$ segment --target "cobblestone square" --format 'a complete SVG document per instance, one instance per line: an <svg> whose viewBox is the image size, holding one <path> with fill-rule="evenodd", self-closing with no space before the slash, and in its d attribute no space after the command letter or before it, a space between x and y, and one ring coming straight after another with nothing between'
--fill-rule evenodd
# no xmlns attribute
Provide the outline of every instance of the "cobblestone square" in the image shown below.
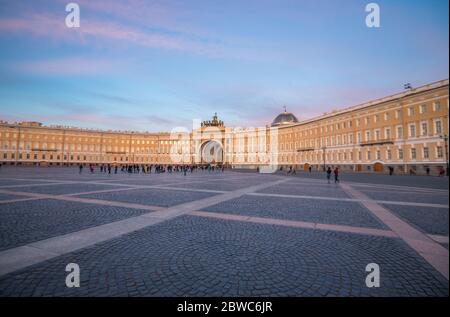
<svg viewBox="0 0 450 317"><path fill-rule="evenodd" d="M228 170L211 172L198 170L185 175L181 172L155 174L78 172L77 168L43 168L5 167L0 172L0 296L274 296L448 296L448 179L444 177L407 176L385 177L383 185L378 174L343 174L341 184L329 184L322 173L301 173L288 177L284 173L262 174ZM68 288L65 283L67 274L65 268L68 263L77 263L80 269L80 287ZM368 263L377 263L380 269L380 287L369 288L366 284Z"/></svg>

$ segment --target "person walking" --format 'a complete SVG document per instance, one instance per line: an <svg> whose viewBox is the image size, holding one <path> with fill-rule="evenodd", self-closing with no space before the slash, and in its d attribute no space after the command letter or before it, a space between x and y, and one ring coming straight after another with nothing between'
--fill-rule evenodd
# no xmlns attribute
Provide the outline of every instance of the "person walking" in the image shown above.
<svg viewBox="0 0 450 317"><path fill-rule="evenodd" d="M329 185L330 184L332 169L331 171L331 167L328 167L328 168L326 171L327 176L326 174L327 179Z"/></svg>
<svg viewBox="0 0 450 317"><path fill-rule="evenodd" d="M335 182L335 183L339 183L340 182L339 179L339 170L337 166L334 170Z"/></svg>
<svg viewBox="0 0 450 317"><path fill-rule="evenodd" d="M79 174L81 174L83 169L83 166L80 162L79 167Z"/></svg>

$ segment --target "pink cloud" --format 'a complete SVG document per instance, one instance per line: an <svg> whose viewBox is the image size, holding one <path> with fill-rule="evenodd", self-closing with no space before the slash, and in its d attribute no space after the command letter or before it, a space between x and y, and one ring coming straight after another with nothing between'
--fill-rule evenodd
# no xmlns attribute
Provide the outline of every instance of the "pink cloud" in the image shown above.
<svg viewBox="0 0 450 317"><path fill-rule="evenodd" d="M102 59L89 59L78 57L65 57L67 58L49 59L30 62L25 62L11 66L15 70L34 74L57 75L84 75L110 73L109 72L121 68L123 61L119 61Z"/></svg>
<svg viewBox="0 0 450 317"><path fill-rule="evenodd" d="M70 42L78 41L85 44L89 39L97 41L100 40L109 40L135 44L143 47L183 51L203 55L219 56L222 54L219 46L201 41L183 37L180 35L172 35L164 34L160 32L144 30L140 28L103 20L88 18L82 18L80 28L66 28L64 20L61 16L37 13L33 13L23 17L9 18L0 20L0 33L24 33L36 37L42 37L59 40L64 40Z"/></svg>

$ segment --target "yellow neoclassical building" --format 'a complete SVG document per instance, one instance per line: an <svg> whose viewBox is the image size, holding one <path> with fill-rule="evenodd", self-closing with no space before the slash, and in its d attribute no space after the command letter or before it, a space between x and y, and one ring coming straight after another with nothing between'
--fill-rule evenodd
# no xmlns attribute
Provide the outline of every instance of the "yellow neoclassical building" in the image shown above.
<svg viewBox="0 0 450 317"><path fill-rule="evenodd" d="M269 168L292 167L298 170L320 170L327 166L339 166L342 170L386 172L391 168L397 173L437 174L447 167L448 155L447 138L448 134L449 90L448 80L443 80L337 111L333 111L311 119L298 121L294 114L285 111L277 116L269 126L239 129L227 127L215 115L211 121L204 121L191 130L179 129L162 133L146 133L127 131L107 131L58 126L45 126L37 122L11 123L0 121L0 160L1 164L30 165L118 164L217 164L235 168Z"/></svg>

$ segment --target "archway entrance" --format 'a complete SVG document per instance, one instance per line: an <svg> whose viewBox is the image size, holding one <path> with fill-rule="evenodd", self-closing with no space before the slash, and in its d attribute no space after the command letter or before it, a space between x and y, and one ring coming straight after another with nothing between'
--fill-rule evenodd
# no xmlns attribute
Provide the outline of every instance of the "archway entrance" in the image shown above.
<svg viewBox="0 0 450 317"><path fill-rule="evenodd" d="M374 171L377 172L382 172L383 170L383 164L379 162L378 162L374 164Z"/></svg>
<svg viewBox="0 0 450 317"><path fill-rule="evenodd" d="M310 165L311 164L305 163L304 166L304 171L309 171Z"/></svg>
<svg viewBox="0 0 450 317"><path fill-rule="evenodd" d="M201 163L204 164L222 164L223 162L223 150L222 146L219 142L212 140L211 140L202 144L200 151L201 159Z"/></svg>

